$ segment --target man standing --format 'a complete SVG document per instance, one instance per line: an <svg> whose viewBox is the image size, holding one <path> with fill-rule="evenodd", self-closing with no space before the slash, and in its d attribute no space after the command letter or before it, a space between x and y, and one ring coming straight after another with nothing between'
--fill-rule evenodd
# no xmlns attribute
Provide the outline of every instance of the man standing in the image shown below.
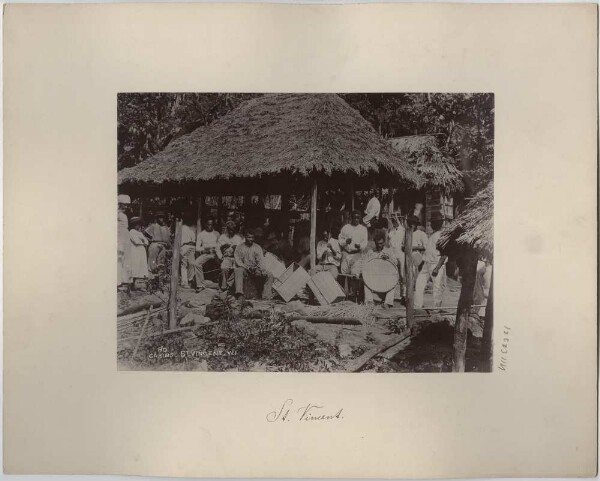
<svg viewBox="0 0 600 481"><path fill-rule="evenodd" d="M342 251L341 270L341 274L351 274L356 276L360 275L361 265L360 261L363 250L367 247L368 239L368 232L365 226L360 224L361 216L360 211L356 210L352 212L351 223L344 225L338 238L339 244Z"/></svg>
<svg viewBox="0 0 600 481"><path fill-rule="evenodd" d="M196 240L196 229L190 216L184 216L182 225L180 250L181 256L181 286L184 288L189 288L189 283L194 277L195 248Z"/></svg>
<svg viewBox="0 0 600 481"><path fill-rule="evenodd" d="M130 247L131 245L127 213L131 202L129 195L118 195L118 241L117 250L118 272L118 288L123 289L127 289L131 280L129 263L130 265Z"/></svg>
<svg viewBox="0 0 600 481"><path fill-rule="evenodd" d="M425 288L428 281L431 277L433 284L433 293L434 307L440 307L442 303L443 292L446 284L446 279L445 264L447 257L441 255L437 248L437 244L441 235L442 219L433 219L431 224L434 231L429 238L426 247L425 253L423 259L423 266L417 278L416 283L414 303L414 308L422 308Z"/></svg>
<svg viewBox="0 0 600 481"><path fill-rule="evenodd" d="M404 278L405 260L404 249L405 229L396 214L393 218L394 219L388 218L388 237L389 245L394 255L397 258L399 265L400 294L403 298L406 294L405 282Z"/></svg>
<svg viewBox="0 0 600 481"><path fill-rule="evenodd" d="M365 262L378 258L388 260L398 267L398 261L392 249L388 247L385 247L385 234L378 230L374 235L375 249L368 252L365 256ZM393 289L385 293L384 303L384 307L393 307L394 301L394 289ZM373 291L365 285L364 289L365 299L365 304L373 304L374 300Z"/></svg>
<svg viewBox="0 0 600 481"><path fill-rule="evenodd" d="M259 245L254 243L254 232L249 229L246 233L244 243L237 246L234 253L234 257L236 266L235 271L235 290L237 298L244 298L244 280L249 277L259 278L264 280L264 284L262 298L268 300L272 299L272 291L273 275L265 269L263 250Z"/></svg>
<svg viewBox="0 0 600 481"><path fill-rule="evenodd" d="M148 261L150 272L156 272L160 266L164 266L167 247L171 245L170 232L169 228L165 224L163 212L158 212L155 217L155 222L146 228L145 233L150 239L150 243L148 247Z"/></svg>
<svg viewBox="0 0 600 481"><path fill-rule="evenodd" d="M194 273L196 280L196 288L200 289L204 281L204 274L203 267L209 260L218 260L217 245L219 237L219 233L214 228L214 220L210 217L206 222L206 227L197 235L196 244L196 251L199 255L194 262Z"/></svg>
<svg viewBox="0 0 600 481"><path fill-rule="evenodd" d="M221 289L225 291L229 289L234 284L234 273L235 263L234 254L236 247L244 241L236 232L236 225L231 219L225 223L225 231L219 238L216 252L218 257L221 261Z"/></svg>
<svg viewBox="0 0 600 481"><path fill-rule="evenodd" d="M364 224L368 227L370 227L372 221L378 218L380 214L381 207L380 202L377 197L377 189L375 185L370 189L371 197L366 206L365 211L365 215L363 219Z"/></svg>

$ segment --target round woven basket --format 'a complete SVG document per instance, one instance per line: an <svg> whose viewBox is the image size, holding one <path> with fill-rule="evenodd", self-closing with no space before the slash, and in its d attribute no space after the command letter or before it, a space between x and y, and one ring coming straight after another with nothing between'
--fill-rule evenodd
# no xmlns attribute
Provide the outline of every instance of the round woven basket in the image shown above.
<svg viewBox="0 0 600 481"><path fill-rule="evenodd" d="M364 264L362 274L365 285L374 292L379 292L383 293L391 291L398 284L398 271L396 266L389 260L377 258L379 259L372 259Z"/></svg>

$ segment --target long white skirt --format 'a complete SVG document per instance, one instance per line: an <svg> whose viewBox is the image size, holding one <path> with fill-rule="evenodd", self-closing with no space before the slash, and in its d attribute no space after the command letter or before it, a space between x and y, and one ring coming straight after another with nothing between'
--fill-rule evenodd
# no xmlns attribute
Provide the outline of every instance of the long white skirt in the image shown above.
<svg viewBox="0 0 600 481"><path fill-rule="evenodd" d="M143 245L136 245L132 244L130 247L130 260L131 278L143 278L149 276L146 250Z"/></svg>

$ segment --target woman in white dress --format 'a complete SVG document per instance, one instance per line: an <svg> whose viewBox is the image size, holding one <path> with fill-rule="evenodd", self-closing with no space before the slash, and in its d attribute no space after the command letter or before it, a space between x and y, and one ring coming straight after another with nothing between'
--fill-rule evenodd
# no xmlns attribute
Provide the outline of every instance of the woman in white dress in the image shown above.
<svg viewBox="0 0 600 481"><path fill-rule="evenodd" d="M133 217L130 221L131 228L129 232L130 234L131 247L130 260L131 276L134 283L136 278L148 278L149 274L148 267L146 246L150 243L141 231L137 230L141 221L140 217Z"/></svg>
<svg viewBox="0 0 600 481"><path fill-rule="evenodd" d="M127 289L131 281L130 264L130 248L131 244L129 230L127 213L131 198L127 195L118 195L118 240L117 249L118 271L118 280L117 284L119 289Z"/></svg>

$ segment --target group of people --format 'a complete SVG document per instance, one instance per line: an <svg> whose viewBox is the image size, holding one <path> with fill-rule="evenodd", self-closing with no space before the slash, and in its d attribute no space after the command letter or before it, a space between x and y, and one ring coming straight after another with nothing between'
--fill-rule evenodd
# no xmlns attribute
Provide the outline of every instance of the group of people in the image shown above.
<svg viewBox="0 0 600 481"><path fill-rule="evenodd" d="M233 290L238 297L244 295L244 284L248 278L258 278L263 286L263 298L270 299L273 276L265 266L265 255L270 252L286 264L295 261L310 270L310 237L304 232L292 246L284 233L272 228L269 219L265 219L263 227L240 231L233 212L229 212L221 233L217 230L213 219L205 220L203 229L197 233L194 221L184 219L181 231L180 252L181 286L188 289L194 281L197 291L203 288L207 271L219 271L219 282L221 290ZM396 297L404 297L406 293L405 270L405 226L397 216L382 219L380 204L374 192L363 213L357 210L351 212L350 219L338 232L335 227L322 229L321 237L316 246L317 264L311 272L328 271L336 278L341 274L360 278L364 266L371 260L377 258L388 260L397 268L399 289L377 294L365 286L364 296L367 303L373 302L375 297L381 297L384 305L392 306ZM173 247L173 234L165 222L165 215L160 212L154 216L154 220L146 229L142 229L140 217L127 218L130 196L120 195L118 217L118 261L120 286L130 286L137 279L145 279L157 273L165 264L166 251ZM445 264L447 259L437 250L442 224L441 218L432 220L433 233L428 237L417 216L412 216L407 224L413 229L412 245L415 285L414 306L422 307L426 284L432 279L434 304L440 307L446 282Z"/></svg>
<svg viewBox="0 0 600 481"><path fill-rule="evenodd" d="M165 215L161 212L156 214L154 222L143 231L141 227L142 221L140 217L135 217L128 218L131 202L129 195L118 195L118 288L125 289L134 286L137 279L144 280L148 279L151 273L156 273L160 267L165 265L166 252L171 246L171 231L165 223Z"/></svg>
<svg viewBox="0 0 600 481"><path fill-rule="evenodd" d="M353 211L350 222L343 226L337 239L331 237L329 232L323 232L323 238L317 246L317 255L323 269L329 270L335 274L339 273L359 278L366 264L376 258L387 260L397 268L399 292L401 298L406 295L405 263L405 232L407 227L397 217L382 219L380 215L378 204L370 201L365 211L365 216L359 211ZM446 283L445 265L448 257L441 255L437 248L443 223L441 218L430 221L434 232L430 236L426 234L419 218L413 215L409 217L408 225L413 229L412 242L412 254L415 283L414 305L418 308L423 307L425 289L428 281L432 279L434 304L441 307L443 293ZM398 292L394 290L383 293L375 293L368 287L364 286L365 303L373 303L375 295L382 297L384 306L391 307Z"/></svg>

